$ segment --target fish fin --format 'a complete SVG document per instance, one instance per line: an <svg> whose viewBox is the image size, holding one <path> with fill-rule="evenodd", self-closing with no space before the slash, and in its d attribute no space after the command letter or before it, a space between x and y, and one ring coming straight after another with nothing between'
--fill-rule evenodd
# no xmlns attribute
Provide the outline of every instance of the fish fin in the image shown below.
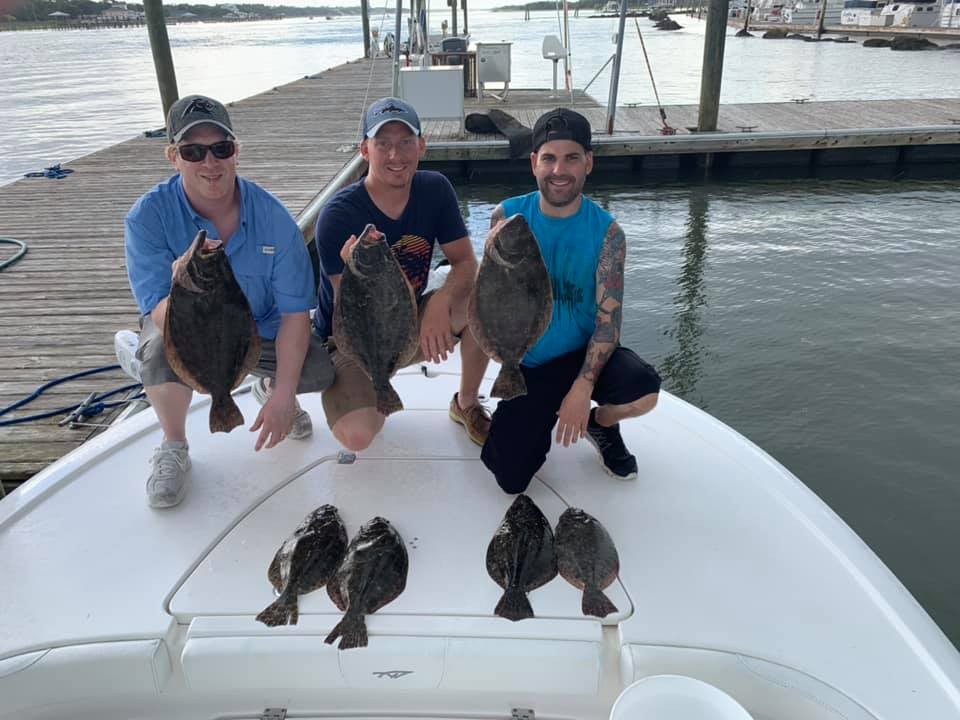
<svg viewBox="0 0 960 720"><path fill-rule="evenodd" d="M403 409L403 404L398 394L388 381L385 385L375 389L377 397L377 409L382 415L386 416Z"/></svg>
<svg viewBox="0 0 960 720"><path fill-rule="evenodd" d="M233 428L244 425L244 419L242 413L229 393L219 397L213 397L209 417L209 427L211 433L222 432L230 432Z"/></svg>
<svg viewBox="0 0 960 720"><path fill-rule="evenodd" d="M342 650L358 647L366 647L368 643L368 637L364 614L352 613L348 612L344 617L333 629L325 639L325 643L332 644L339 637L341 638L338 648Z"/></svg>
<svg viewBox="0 0 960 720"><path fill-rule="evenodd" d="M584 615L590 615L602 618L612 613L618 612L618 609L598 587L585 586L582 600L582 611Z"/></svg>
<svg viewBox="0 0 960 720"><path fill-rule="evenodd" d="M533 611L525 592L517 586L507 588L496 607L494 613L499 616L512 621L535 617Z"/></svg>
<svg viewBox="0 0 960 720"><path fill-rule="evenodd" d="M296 625L299 617L297 595L284 591L277 600L268 606L256 616L257 620L270 627L274 627L282 625Z"/></svg>
<svg viewBox="0 0 960 720"><path fill-rule="evenodd" d="M497 377L491 390L491 396L507 400L527 394L527 388L524 377L518 366L503 365Z"/></svg>

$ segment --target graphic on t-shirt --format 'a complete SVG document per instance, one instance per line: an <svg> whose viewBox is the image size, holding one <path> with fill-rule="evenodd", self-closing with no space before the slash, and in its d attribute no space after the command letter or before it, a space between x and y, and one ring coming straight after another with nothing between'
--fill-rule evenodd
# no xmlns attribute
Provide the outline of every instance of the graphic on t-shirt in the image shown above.
<svg viewBox="0 0 960 720"><path fill-rule="evenodd" d="M415 235L404 235L390 247L393 252L411 285L418 296L426 285L428 278L432 253L432 244L422 237Z"/></svg>
<svg viewBox="0 0 960 720"><path fill-rule="evenodd" d="M584 297L584 292L583 288L566 278L551 277L552 285L554 305L558 312L565 312L569 317L573 318L579 306L583 303Z"/></svg>

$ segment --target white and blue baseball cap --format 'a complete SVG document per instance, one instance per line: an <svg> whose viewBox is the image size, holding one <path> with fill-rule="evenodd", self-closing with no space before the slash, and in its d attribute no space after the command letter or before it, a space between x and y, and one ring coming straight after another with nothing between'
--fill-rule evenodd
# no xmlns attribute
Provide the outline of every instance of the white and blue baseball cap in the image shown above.
<svg viewBox="0 0 960 720"><path fill-rule="evenodd" d="M385 97L371 104L366 113L364 123L364 136L372 139L385 124L396 121L404 123L417 136L421 136L421 128L419 116L413 106L403 100L393 97Z"/></svg>

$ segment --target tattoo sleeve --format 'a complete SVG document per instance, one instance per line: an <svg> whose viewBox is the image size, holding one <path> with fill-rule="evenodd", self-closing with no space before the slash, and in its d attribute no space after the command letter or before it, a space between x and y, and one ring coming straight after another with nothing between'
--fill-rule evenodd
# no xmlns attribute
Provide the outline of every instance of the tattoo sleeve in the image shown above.
<svg viewBox="0 0 960 720"><path fill-rule="evenodd" d="M579 376L595 385L603 368L618 345L621 331L625 256L625 236L618 223L613 221L607 231L596 274L597 296L597 312L596 327L588 345L585 360Z"/></svg>

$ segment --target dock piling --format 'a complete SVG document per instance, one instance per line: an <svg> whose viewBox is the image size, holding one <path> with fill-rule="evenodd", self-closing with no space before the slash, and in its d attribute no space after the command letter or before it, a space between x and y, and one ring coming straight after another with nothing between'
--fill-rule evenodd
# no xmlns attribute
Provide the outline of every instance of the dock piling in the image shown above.
<svg viewBox="0 0 960 720"><path fill-rule="evenodd" d="M713 132L717 130L718 121L725 39L727 27L726 23L729 9L729 0L711 0L708 11L704 45L698 125L698 132Z"/></svg>
<svg viewBox="0 0 960 720"><path fill-rule="evenodd" d="M164 121L170 108L179 97L176 78L163 9L162 0L144 0L144 6L149 38L160 92Z"/></svg>

